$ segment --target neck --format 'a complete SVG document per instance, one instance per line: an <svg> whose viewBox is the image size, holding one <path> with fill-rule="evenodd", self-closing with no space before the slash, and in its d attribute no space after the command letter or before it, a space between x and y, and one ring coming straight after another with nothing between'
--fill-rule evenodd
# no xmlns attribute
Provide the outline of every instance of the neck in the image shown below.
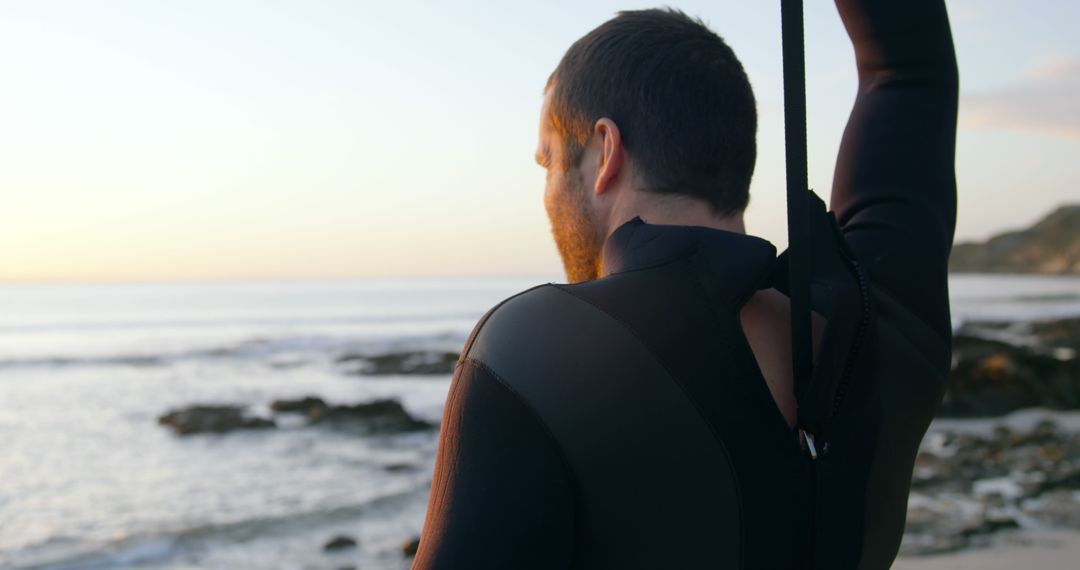
<svg viewBox="0 0 1080 570"><path fill-rule="evenodd" d="M708 203L698 198L680 195L645 195L639 192L638 199L615 205L609 217L610 222L606 235L609 235L626 222L638 216L647 223L656 225L699 226L745 234L745 227L741 211L724 217L714 213Z"/></svg>

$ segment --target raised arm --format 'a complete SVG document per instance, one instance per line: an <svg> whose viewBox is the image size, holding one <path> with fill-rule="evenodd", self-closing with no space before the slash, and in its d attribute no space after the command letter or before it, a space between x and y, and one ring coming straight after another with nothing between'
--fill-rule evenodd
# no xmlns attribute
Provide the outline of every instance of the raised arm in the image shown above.
<svg viewBox="0 0 1080 570"><path fill-rule="evenodd" d="M954 163L958 86L958 72L944 0L835 0L855 49L859 80L859 92L841 143L830 202L848 241L873 282L947 338L951 331L948 304L947 263L955 226L956 194Z"/></svg>
<svg viewBox="0 0 1080 570"><path fill-rule="evenodd" d="M573 542L573 509L571 485L555 443L531 410L497 377L478 362L467 359L457 367L446 405L426 520L413 570L531 568L555 569L570 567Z"/></svg>

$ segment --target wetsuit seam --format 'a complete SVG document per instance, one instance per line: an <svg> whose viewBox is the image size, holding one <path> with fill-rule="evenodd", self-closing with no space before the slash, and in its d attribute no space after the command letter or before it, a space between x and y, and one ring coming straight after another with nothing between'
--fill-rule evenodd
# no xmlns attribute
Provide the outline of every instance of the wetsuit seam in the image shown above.
<svg viewBox="0 0 1080 570"><path fill-rule="evenodd" d="M578 489L577 480L569 460L566 456L562 446L552 430L540 414L525 397L515 390L509 382L482 361L468 356L463 359L463 363L467 361L489 375L500 385L510 393L529 413L538 424L553 446L560 460L571 490ZM573 532L572 536L576 535L576 508L571 511L571 520ZM572 496L570 503L574 503ZM572 544L572 549L576 545Z"/></svg>
<svg viewBox="0 0 1080 570"><path fill-rule="evenodd" d="M683 395L687 401L697 413L699 418L703 421L724 455L727 467L730 473L739 512L739 521L738 530L740 537L739 568L744 567L746 545L743 518L743 498L738 476L735 469L731 454L715 426L687 390L677 376L672 373L664 362L655 352L626 322L595 304L589 300L575 295L563 285L551 284L554 288L587 305L614 321L632 337L651 357ZM693 248L689 252L693 253L697 249Z"/></svg>

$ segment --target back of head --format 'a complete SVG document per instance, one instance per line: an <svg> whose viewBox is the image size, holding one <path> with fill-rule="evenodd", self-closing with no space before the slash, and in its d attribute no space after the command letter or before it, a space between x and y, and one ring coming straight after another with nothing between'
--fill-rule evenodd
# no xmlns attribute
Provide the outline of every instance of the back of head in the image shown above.
<svg viewBox="0 0 1080 570"><path fill-rule="evenodd" d="M740 62L726 43L701 22L671 8L621 12L571 45L549 81L552 92L551 121L566 143L566 168L577 165L597 120L606 117L615 122L646 191L690 195L706 200L717 214L741 213L749 201L748 191L756 156L756 110L752 89Z"/></svg>

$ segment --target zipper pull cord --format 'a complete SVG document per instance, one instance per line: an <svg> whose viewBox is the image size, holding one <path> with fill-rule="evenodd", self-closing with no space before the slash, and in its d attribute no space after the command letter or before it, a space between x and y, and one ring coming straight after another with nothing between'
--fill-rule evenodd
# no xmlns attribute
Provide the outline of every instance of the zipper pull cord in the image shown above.
<svg viewBox="0 0 1080 570"><path fill-rule="evenodd" d="M813 434L800 427L799 429L800 435L806 445L812 460L817 460L818 455Z"/></svg>

